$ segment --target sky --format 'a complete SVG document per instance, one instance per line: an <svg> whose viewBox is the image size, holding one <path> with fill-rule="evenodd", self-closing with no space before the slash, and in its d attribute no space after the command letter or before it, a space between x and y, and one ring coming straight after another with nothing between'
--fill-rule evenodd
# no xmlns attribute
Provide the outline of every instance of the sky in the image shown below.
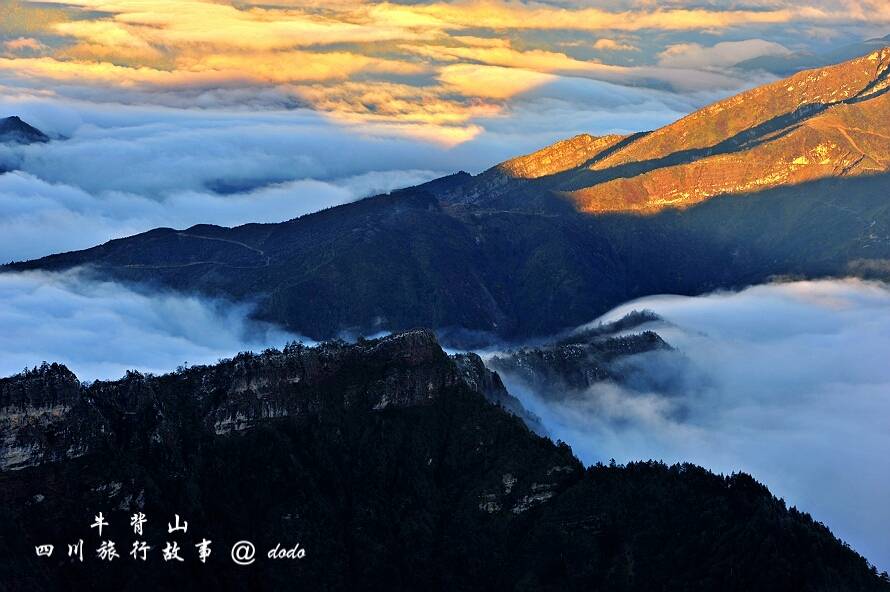
<svg viewBox="0 0 890 592"><path fill-rule="evenodd" d="M92 245L159 226L186 227L199 223L231 225L257 221L275 222L460 170L476 173L506 159L578 133L626 133L657 128L715 100L775 78L769 73L743 66L746 59L823 53L890 32L890 6L882 0L645 1L561 2L488 1L420 2L152 0L0 0L0 116L18 115L57 139L47 145L0 146L0 169L16 171L0 177L0 261L22 260Z"/></svg>

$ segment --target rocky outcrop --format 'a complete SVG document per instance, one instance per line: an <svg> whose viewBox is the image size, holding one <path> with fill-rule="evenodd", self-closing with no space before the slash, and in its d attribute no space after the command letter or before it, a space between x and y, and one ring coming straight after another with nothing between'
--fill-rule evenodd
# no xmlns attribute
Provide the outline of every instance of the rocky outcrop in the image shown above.
<svg viewBox="0 0 890 592"><path fill-rule="evenodd" d="M82 387L75 375L62 365L54 364L44 364L13 378L0 380L0 469L16 469L51 461L63 460L81 455L86 448L93 430L66 435L66 427L71 409L79 403Z"/></svg>
<svg viewBox="0 0 890 592"><path fill-rule="evenodd" d="M582 166L600 156L609 149L614 147L627 136L609 135L597 137L586 134L581 134L568 139L560 141L530 154L514 158L495 167L496 170L512 178L527 179L534 179L559 173Z"/></svg>
<svg viewBox="0 0 890 592"><path fill-rule="evenodd" d="M519 380L540 392L546 392L552 397L561 397L572 391L582 390L604 381L624 382L627 377L627 372L623 362L632 356L652 352L669 352L673 349L654 331L630 332L646 323L658 321L659 317L647 312L633 312L616 321L583 329L569 334L553 343L536 347L525 347L494 356L487 362L491 368L503 374Z"/></svg>
<svg viewBox="0 0 890 592"><path fill-rule="evenodd" d="M509 393L498 374L488 369L480 356L474 353L468 353L456 354L452 357L458 369L461 379L475 391L484 395L486 399L522 419L528 427L537 433L544 434L546 430L538 417L526 409L518 399Z"/></svg>
<svg viewBox="0 0 890 592"><path fill-rule="evenodd" d="M450 388L462 385L518 416L534 420L506 390L497 375L486 369L476 354L464 354L449 358L441 349L433 332L417 330L353 344L334 341L311 347L291 343L283 351L269 350L261 354L243 353L218 365L187 368L174 374L157 377L131 372L121 380L82 385L66 367L54 363L0 381L0 470L13 470L78 457L105 446L152 446L172 439L186 421L217 435L245 431L274 418L319 416L346 411L378 411L428 405ZM171 398L170 391L182 394Z"/></svg>

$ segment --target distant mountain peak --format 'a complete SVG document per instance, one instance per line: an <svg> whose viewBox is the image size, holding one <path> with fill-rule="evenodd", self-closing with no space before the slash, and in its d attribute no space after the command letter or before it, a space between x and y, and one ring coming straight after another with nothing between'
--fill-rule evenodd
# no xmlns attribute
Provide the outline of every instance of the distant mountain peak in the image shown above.
<svg viewBox="0 0 890 592"><path fill-rule="evenodd" d="M49 142L50 138L46 134L22 120L19 116L11 116L4 119L0 119L0 143L16 143L20 144L41 143Z"/></svg>

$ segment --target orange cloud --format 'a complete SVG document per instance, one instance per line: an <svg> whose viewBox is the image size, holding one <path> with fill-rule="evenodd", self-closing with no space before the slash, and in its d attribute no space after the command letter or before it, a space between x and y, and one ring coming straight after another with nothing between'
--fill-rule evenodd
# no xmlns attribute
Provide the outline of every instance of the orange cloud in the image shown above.
<svg viewBox="0 0 890 592"><path fill-rule="evenodd" d="M665 30L693 30L723 28L745 24L771 24L787 22L794 18L796 11L790 9L754 10L662 9L613 12L596 8L572 9L542 5L489 0L485 1L441 3L426 5L400 5L385 3L377 5L369 11L374 20L395 22L403 26L420 26L444 28L535 29L559 29L593 31L598 30L615 30L632 31L644 29Z"/></svg>
<svg viewBox="0 0 890 592"><path fill-rule="evenodd" d="M438 125L450 142L473 134L473 118L497 116L513 98L565 75L691 91L737 88L741 82L715 67L704 68L699 61L673 62L670 68L610 65L556 51L545 41L554 35L533 35L531 31L574 30L573 42L556 45L613 52L638 50L628 40L634 31L714 31L742 26L797 22L830 24L835 19L890 19L883 0L841 0L843 7L798 6L786 1L758 0L756 9L715 9L704 3L683 7L685 0L677 0L660 9L657 2L629 2L626 10L547 4L533 0L440 0L422 4L341 0L42 0L40 12L17 0L0 0L9 6L0 22L0 31L22 38L5 42L0 67L8 76L43 81L146 90L255 86L291 94L339 120L372 122L379 126L412 125L413 133L435 135L430 130ZM13 26L53 34L52 48L41 45L39 33L10 33ZM709 47L701 51L714 57ZM725 45L727 51L742 47Z"/></svg>
<svg viewBox="0 0 890 592"><path fill-rule="evenodd" d="M639 51L639 49L632 44L620 42L609 38L599 38L592 46L594 49L608 51Z"/></svg>
<svg viewBox="0 0 890 592"><path fill-rule="evenodd" d="M11 53L34 52L42 51L49 48L37 39L26 37L22 37L4 42L3 46L6 51Z"/></svg>
<svg viewBox="0 0 890 592"><path fill-rule="evenodd" d="M480 97L494 99L507 99L552 81L557 77L553 75L524 69L497 66L470 64L457 64L446 66L441 70L438 78L447 87L468 97Z"/></svg>

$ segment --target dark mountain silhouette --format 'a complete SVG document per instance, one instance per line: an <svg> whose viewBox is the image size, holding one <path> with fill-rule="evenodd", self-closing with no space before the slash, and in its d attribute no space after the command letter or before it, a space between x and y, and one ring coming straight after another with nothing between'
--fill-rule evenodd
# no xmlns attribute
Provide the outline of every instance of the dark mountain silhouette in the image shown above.
<svg viewBox="0 0 890 592"><path fill-rule="evenodd" d="M40 143L48 142L50 138L40 130L30 125L22 120L17 116L12 116L4 119L0 119L0 143L17 143L21 144Z"/></svg>
<svg viewBox="0 0 890 592"><path fill-rule="evenodd" d="M583 468L567 446L536 436L518 418L491 401L509 398L497 376L444 353L430 332L414 331L377 340L304 347L298 344L154 377L132 372L119 381L82 384L64 366L49 364L0 381L0 582L16 591L209 589L214 590L609 590L771 591L888 590L888 582L824 526L779 500L747 474L718 476L691 464L668 466L653 462ZM256 565L238 567L229 558L233 543L246 539L257 545ZM278 543L289 549L297 543L308 552L304 559L272 561L265 554ZM107 564L95 557L101 540L114 540L121 558ZM169 539L181 545L183 563L164 563L160 552ZM151 548L146 564L129 557L133 540L145 540ZM134 535L128 519L138 511L148 518L142 537ZM198 562L194 545L207 538L213 550L205 565ZM67 543L85 542L83 563L67 557ZM100 510L109 523L101 537L89 526ZM176 513L189 523L187 533L168 533ZM56 544L52 558L35 556L36 545Z"/></svg>
<svg viewBox="0 0 890 592"><path fill-rule="evenodd" d="M764 282L775 276L816 277L853 274L882 278L890 276L890 212L887 201L887 175L844 179L828 179L768 190L757 194L715 198L683 210L666 210L646 217L633 214L585 215L560 200L547 212L506 211L443 203L432 194L415 188L364 200L279 224L247 225L231 229L202 225L182 231L160 229L86 250L8 266L6 270L58 270L87 265L96 276L257 303L257 316L318 339L351 329L364 333L421 326L453 330L449 341L473 345L500 336L515 338L549 334L585 323L624 301L655 293L694 294Z"/></svg>
<svg viewBox="0 0 890 592"><path fill-rule="evenodd" d="M508 375L520 380L539 394L561 397L573 391L582 391L598 383L606 381L625 383L630 379L622 362L629 357L652 352L675 352L656 332L649 330L640 330L642 325L661 321L659 317L650 312L637 310L616 321L569 333L554 342L533 346L525 346L494 355L486 362L489 367L504 375Z"/></svg>

